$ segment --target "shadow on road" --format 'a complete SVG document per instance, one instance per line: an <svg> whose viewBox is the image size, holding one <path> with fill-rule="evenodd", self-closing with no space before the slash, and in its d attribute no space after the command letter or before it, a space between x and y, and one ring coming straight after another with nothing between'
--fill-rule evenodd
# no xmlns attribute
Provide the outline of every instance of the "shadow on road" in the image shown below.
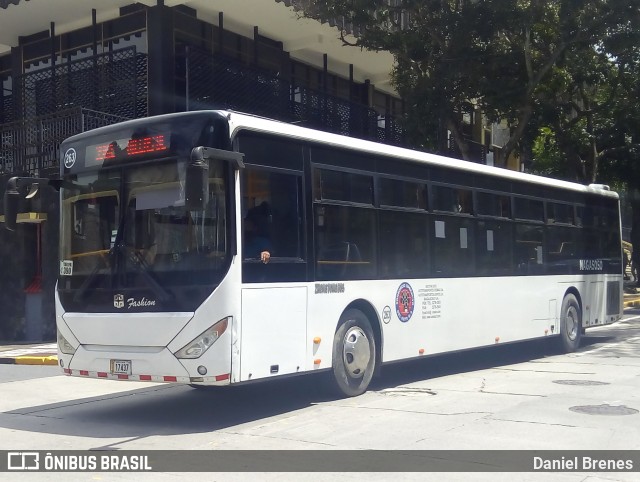
<svg viewBox="0 0 640 482"><path fill-rule="evenodd" d="M263 422L270 417L308 408L319 403L336 401L326 388L328 373L317 373L306 376L272 380L268 383L260 383L202 390L180 385L163 385L46 405L27 407L0 414L0 427L15 430L94 438L143 438L148 436L214 432L253 422ZM433 378L514 364L557 354L550 340L535 341L468 351L385 365L370 387L371 392ZM607 340L607 336L584 337L584 350ZM375 394L363 394L362 402Z"/></svg>

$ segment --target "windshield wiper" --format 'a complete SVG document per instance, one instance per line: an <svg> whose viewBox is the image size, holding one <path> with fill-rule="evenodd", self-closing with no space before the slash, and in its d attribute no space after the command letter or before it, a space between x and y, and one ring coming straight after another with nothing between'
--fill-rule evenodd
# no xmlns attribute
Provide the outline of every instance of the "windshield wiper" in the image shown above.
<svg viewBox="0 0 640 482"><path fill-rule="evenodd" d="M122 279L126 277L126 267L125 263L128 248L124 241L124 231L126 215L123 212L118 228L114 242L114 246L110 251L110 256L114 261L111 266L116 272L112 274L114 279ZM152 290L158 297L160 302L167 302L171 297L170 293L161 286L149 272L148 265L141 256L134 248L130 248L131 252L129 258L132 263L141 274ZM126 282L121 282L122 287L125 287Z"/></svg>
<svg viewBox="0 0 640 482"><path fill-rule="evenodd" d="M121 280L118 287L125 288L126 268L125 260L129 250L131 251L128 257L137 270L143 277L154 293L158 298L160 302L165 302L171 299L171 294L161 286L149 272L148 265L142 256L136 252L134 248L128 248L124 242L124 229L126 216L123 215L120 221L113 247L108 251L109 264L111 268L112 288L115 288L113 281L117 280ZM96 279L102 267L98 264L87 277L74 296L74 302L80 302L84 300L85 295Z"/></svg>
<svg viewBox="0 0 640 482"><path fill-rule="evenodd" d="M97 278L98 273L101 269L100 264L97 264L95 268L92 271L86 278L82 284L78 289L73 298L73 301L77 303L82 302L86 293L93 283Z"/></svg>
<svg viewBox="0 0 640 482"><path fill-rule="evenodd" d="M161 286L149 272L149 266L142 255L134 249L132 248L129 258L132 262L132 263L142 275L158 298L160 302L165 302L171 299L171 294ZM124 249L127 249L125 245Z"/></svg>
<svg viewBox="0 0 640 482"><path fill-rule="evenodd" d="M109 251L109 257L112 261L110 264L113 269L118 261L122 261L125 254L131 249L129 259L143 277L154 293L160 302L165 302L172 298L170 293L161 286L149 272L148 265L140 253L135 252L133 248L128 248L124 245L117 245ZM102 268L99 264L96 266L81 285L74 296L73 300L77 303L83 301L86 293L93 284ZM113 271L112 278L115 278Z"/></svg>

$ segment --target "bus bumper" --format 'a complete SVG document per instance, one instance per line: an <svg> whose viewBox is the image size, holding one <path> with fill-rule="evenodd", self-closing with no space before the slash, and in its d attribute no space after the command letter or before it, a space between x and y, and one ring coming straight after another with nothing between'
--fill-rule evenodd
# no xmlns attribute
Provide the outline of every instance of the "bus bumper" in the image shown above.
<svg viewBox="0 0 640 482"><path fill-rule="evenodd" d="M105 351L80 345L73 356L60 354L61 366L65 374L71 376L116 380L143 381L151 382L214 385L226 385L230 383L230 373L207 373L201 376L198 372L190 373L180 361L165 347L127 347L126 351L111 350Z"/></svg>

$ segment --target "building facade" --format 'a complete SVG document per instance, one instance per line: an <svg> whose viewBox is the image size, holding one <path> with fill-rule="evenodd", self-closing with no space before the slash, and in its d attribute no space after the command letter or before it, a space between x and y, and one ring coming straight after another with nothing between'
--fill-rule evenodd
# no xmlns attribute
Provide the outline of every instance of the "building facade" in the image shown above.
<svg viewBox="0 0 640 482"><path fill-rule="evenodd" d="M336 25L351 35L357 34L339 18L324 24L301 16L301 12L314 6L308 0L9 0L0 1L0 195L11 176L56 177L59 170L58 148L63 139L83 131L129 119L180 111L222 108L247 112L336 133L396 145L406 145L400 122L405 106L389 82L394 57L388 52L370 52L345 46L339 38ZM58 195L52 188L44 187L21 206L17 232L0 231L0 340L47 340L55 338L54 289L58 271ZM491 139L481 113L472 110L465 133L477 162L490 163ZM451 140L449 156L461 157Z"/></svg>
<svg viewBox="0 0 640 482"><path fill-rule="evenodd" d="M328 131L402 146L403 133L398 121L403 111L402 102L388 83L393 61L391 54L367 52L342 46L333 23L325 24L300 17L298 5L278 0L150 0L135 2L128 0L0 0L0 193L4 192L7 179L14 175L53 177L59 173L58 147L62 140L79 132L128 119L178 111L223 108L249 112ZM52 188L44 188L32 199L23 201L17 232L0 231L0 340L50 340L55 338L54 289L57 276L58 199Z"/></svg>

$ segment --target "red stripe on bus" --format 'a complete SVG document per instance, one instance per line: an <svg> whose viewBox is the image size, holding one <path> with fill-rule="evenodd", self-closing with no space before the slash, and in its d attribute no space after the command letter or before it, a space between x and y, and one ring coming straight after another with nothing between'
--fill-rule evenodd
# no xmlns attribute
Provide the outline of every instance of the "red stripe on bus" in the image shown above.
<svg viewBox="0 0 640 482"><path fill-rule="evenodd" d="M139 378L142 381L151 381L152 378L151 375L140 375Z"/></svg>
<svg viewBox="0 0 640 482"><path fill-rule="evenodd" d="M163 378L165 382L177 382L177 377L173 376L164 376Z"/></svg>
<svg viewBox="0 0 640 482"><path fill-rule="evenodd" d="M117 375L118 379L128 379L129 377L129 375L123 374L119 374Z"/></svg>
<svg viewBox="0 0 640 482"><path fill-rule="evenodd" d="M80 370L79 373L80 375L87 376L89 375L89 372L86 370Z"/></svg>
<svg viewBox="0 0 640 482"><path fill-rule="evenodd" d="M215 380L217 381L221 381L226 380L230 378L230 374L225 374L221 375L215 376Z"/></svg>
<svg viewBox="0 0 640 482"><path fill-rule="evenodd" d="M100 377L106 378L107 377L107 373L105 372L97 372L97 376Z"/></svg>
<svg viewBox="0 0 640 482"><path fill-rule="evenodd" d="M66 368L63 370L65 374L70 375L71 375L72 372L71 369Z"/></svg>

